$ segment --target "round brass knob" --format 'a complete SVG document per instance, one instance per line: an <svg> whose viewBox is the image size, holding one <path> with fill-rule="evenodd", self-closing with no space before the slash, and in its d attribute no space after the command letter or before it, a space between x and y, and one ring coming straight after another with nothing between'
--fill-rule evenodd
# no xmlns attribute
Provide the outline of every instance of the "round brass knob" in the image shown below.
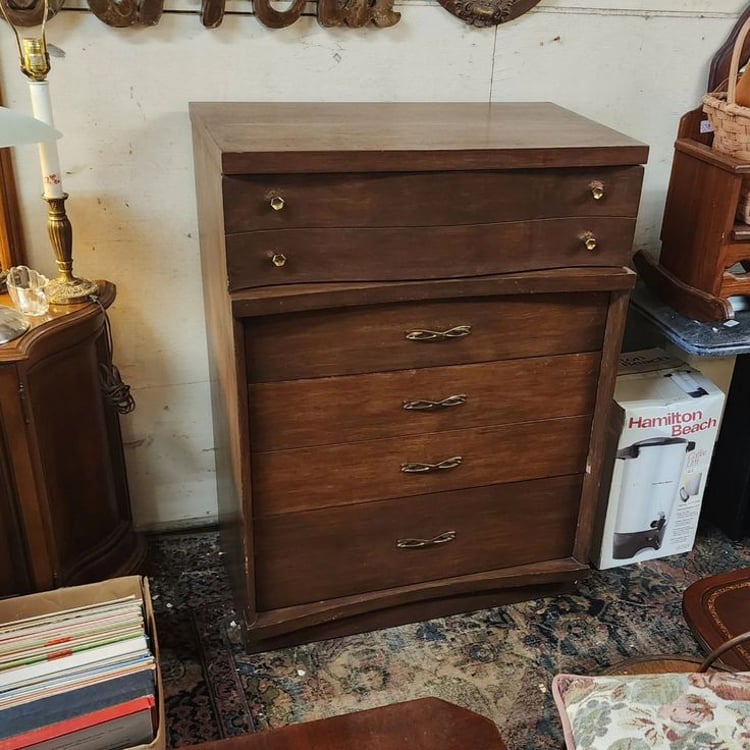
<svg viewBox="0 0 750 750"><path fill-rule="evenodd" d="M596 238L592 233L588 232L581 236L582 240L586 249L592 252L596 250L598 246L598 242Z"/></svg>
<svg viewBox="0 0 750 750"><path fill-rule="evenodd" d="M591 194L595 201L601 200L605 196L605 192L604 185L601 181L593 181L590 185Z"/></svg>
<svg viewBox="0 0 750 750"><path fill-rule="evenodd" d="M278 195L271 197L270 204L273 210L278 211L282 210L284 208L285 204L284 198Z"/></svg>
<svg viewBox="0 0 750 750"><path fill-rule="evenodd" d="M287 260L286 256L282 253L273 253L271 260L274 266L278 268L283 267Z"/></svg>

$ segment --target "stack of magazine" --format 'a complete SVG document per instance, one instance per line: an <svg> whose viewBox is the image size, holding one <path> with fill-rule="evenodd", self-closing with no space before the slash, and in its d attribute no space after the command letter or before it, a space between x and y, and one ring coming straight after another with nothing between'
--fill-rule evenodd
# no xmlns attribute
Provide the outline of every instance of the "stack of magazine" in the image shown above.
<svg viewBox="0 0 750 750"><path fill-rule="evenodd" d="M156 734L157 722L154 659L144 625L143 602L134 596L0 624L0 750L73 750L115 750L151 742Z"/></svg>

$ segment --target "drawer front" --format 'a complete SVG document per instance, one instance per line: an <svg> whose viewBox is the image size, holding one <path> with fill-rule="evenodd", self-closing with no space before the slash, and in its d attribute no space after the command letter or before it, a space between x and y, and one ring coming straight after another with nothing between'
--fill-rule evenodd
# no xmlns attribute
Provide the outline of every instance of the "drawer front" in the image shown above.
<svg viewBox="0 0 750 750"><path fill-rule="evenodd" d="M593 412L600 359L598 352L470 365L266 383L250 386L250 412L253 451L268 451L384 438L589 414Z"/></svg>
<svg viewBox="0 0 750 750"><path fill-rule="evenodd" d="M505 296L500 298L437 301L370 306L340 310L327 310L249 319L245 327L248 376L251 382L260 382L454 365L539 356L598 351L602 345L609 295L604 292L589 294L545 294Z"/></svg>
<svg viewBox="0 0 750 750"><path fill-rule="evenodd" d="M294 229L237 234L226 237L226 250L229 292L259 286L296 283L410 280L465 277L558 268L626 265L631 259L635 218L569 218L495 224L406 228Z"/></svg>
<svg viewBox="0 0 750 750"><path fill-rule="evenodd" d="M579 473L584 470L588 451L591 417L585 416L517 424L279 451L252 453L252 466L254 511L259 516L264 516L479 486Z"/></svg>
<svg viewBox="0 0 750 750"><path fill-rule="evenodd" d="M325 227L400 227L504 222L573 216L618 216L634 218L637 214L643 170L640 166L618 168L561 169L502 171L465 171L447 172L236 176L225 177L223 182L225 230L229 234L262 229Z"/></svg>
<svg viewBox="0 0 750 750"><path fill-rule="evenodd" d="M572 553L581 487L581 477L569 476L528 482L390 500L343 508L338 508L259 519L255 526L257 601L260 611L519 565L568 557Z"/></svg>

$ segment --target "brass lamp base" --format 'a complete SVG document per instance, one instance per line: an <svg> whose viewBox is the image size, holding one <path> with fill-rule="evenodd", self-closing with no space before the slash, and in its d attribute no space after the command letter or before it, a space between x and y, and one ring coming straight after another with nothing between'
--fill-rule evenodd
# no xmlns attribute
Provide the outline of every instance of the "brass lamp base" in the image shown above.
<svg viewBox="0 0 750 750"><path fill-rule="evenodd" d="M98 290L98 286L95 282L88 280L75 277L71 279L54 279L48 282L45 292L50 304L57 305L73 304L82 302L91 296L96 294Z"/></svg>
<svg viewBox="0 0 750 750"><path fill-rule="evenodd" d="M44 197L48 204L48 232L54 251L59 272L59 276L48 283L45 292L50 304L61 305L79 303L97 292L97 286L95 282L73 276L72 239L72 228L65 210L65 201L68 196L66 192L61 197Z"/></svg>

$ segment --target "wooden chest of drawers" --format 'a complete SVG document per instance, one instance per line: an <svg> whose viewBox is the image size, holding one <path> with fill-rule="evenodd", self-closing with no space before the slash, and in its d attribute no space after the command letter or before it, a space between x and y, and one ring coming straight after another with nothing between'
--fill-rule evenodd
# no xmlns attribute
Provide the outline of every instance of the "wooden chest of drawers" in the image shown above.
<svg viewBox="0 0 750 750"><path fill-rule="evenodd" d="M441 105L232 104L191 104L223 544L252 649L261 649L479 607L552 591L586 572L602 461L602 441L633 273L629 265L646 146L551 104Z"/></svg>

